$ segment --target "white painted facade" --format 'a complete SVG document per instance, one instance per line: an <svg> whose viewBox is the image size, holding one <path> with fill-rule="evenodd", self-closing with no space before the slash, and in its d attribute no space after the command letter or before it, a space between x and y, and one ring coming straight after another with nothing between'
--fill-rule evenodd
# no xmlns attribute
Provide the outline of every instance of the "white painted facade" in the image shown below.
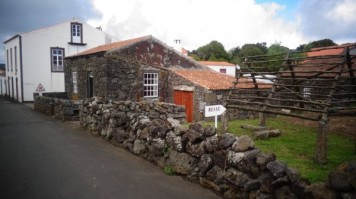
<svg viewBox="0 0 356 199"><path fill-rule="evenodd" d="M6 75L7 85L6 92L8 96L20 102L33 101L33 94L41 83L46 92L65 92L64 79L64 73L62 70L52 66L53 63L62 64L59 68L64 68L64 60L58 61L67 56L73 55L97 46L113 42L113 38L109 37L106 33L102 31L76 19L73 19L62 23L36 30L29 32L19 34L4 42L5 48L5 53ZM54 61L54 52L52 48L59 50L65 54ZM73 25L79 25L79 31L73 29ZM78 34L72 33L77 31Z"/></svg>
<svg viewBox="0 0 356 199"><path fill-rule="evenodd" d="M217 72L226 74L231 76L235 76L236 71L237 70L235 69L240 67L237 65L231 64L227 62L211 61L198 61L202 64L209 67L211 69Z"/></svg>
<svg viewBox="0 0 356 199"><path fill-rule="evenodd" d="M5 70L0 70L0 96L3 96L1 97L5 96L6 92L6 84L5 86L6 82L6 77Z"/></svg>

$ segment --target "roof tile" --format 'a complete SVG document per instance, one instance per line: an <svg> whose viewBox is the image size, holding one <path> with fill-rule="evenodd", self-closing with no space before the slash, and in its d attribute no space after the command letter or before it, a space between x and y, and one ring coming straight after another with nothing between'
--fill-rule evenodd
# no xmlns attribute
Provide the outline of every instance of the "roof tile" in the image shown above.
<svg viewBox="0 0 356 199"><path fill-rule="evenodd" d="M233 82L237 79L234 77L213 71L207 70L178 70L176 69L171 71L182 77L190 81L207 89L212 90L225 90L229 89L233 86ZM243 78L239 78L239 82L236 86L236 88L246 89L247 88L254 88L254 85L251 79ZM271 84L260 83L259 86L261 88L270 88Z"/></svg>
<svg viewBox="0 0 356 199"><path fill-rule="evenodd" d="M152 37L150 34L149 36L145 36L127 40L121 41L103 45L98 46L82 52L75 55L72 57L87 55L93 54L101 52L106 52L111 50L116 49L122 48L138 42L146 40L152 38Z"/></svg>
<svg viewBox="0 0 356 199"><path fill-rule="evenodd" d="M234 66L236 65L227 62L221 61L199 61L199 63L200 63L207 66Z"/></svg>

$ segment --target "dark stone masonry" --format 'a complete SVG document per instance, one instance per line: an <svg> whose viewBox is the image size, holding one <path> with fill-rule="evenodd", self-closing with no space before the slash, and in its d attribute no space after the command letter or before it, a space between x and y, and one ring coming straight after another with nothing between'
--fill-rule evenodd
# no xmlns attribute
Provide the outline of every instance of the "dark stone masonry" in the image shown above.
<svg viewBox="0 0 356 199"><path fill-rule="evenodd" d="M160 102L150 102L112 101L92 98L80 104L80 126L93 135L102 137L115 145L122 147L135 154L155 164L164 170L184 177L205 187L213 190L225 198L289 198L324 198L339 199L356 198L356 162L352 161L340 166L338 170L331 173L326 183L310 184L302 180L297 170L288 167L286 163L278 160L274 154L265 153L256 148L252 139L247 136L237 137L228 133L217 135L216 129L210 126L204 127L198 123L191 124L187 127L181 124L185 117L185 111L183 107L172 104ZM44 97L37 97L35 103L35 109L46 114L55 110L46 104L67 104L54 107L67 109L68 102Z"/></svg>

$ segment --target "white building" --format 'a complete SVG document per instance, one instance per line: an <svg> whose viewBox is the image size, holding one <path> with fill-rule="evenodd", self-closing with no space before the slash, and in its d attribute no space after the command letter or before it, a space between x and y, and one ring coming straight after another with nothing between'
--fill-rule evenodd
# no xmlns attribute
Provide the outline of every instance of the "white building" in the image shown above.
<svg viewBox="0 0 356 199"><path fill-rule="evenodd" d="M228 75L235 76L236 68L240 69L238 65L235 65L227 62L221 61L200 61L198 62L206 66L207 66L217 72L223 73Z"/></svg>
<svg viewBox="0 0 356 199"><path fill-rule="evenodd" d="M0 66L0 96L5 96L6 92L6 84L5 86L6 78L6 71L2 68Z"/></svg>
<svg viewBox="0 0 356 199"><path fill-rule="evenodd" d="M63 66L64 68L63 58L103 44L111 43L113 39L101 30L101 28L95 28L77 19L72 19L62 23L32 31L15 35L4 42L5 47L6 79L6 95L20 102L33 101L33 93L38 92L65 92Z"/></svg>

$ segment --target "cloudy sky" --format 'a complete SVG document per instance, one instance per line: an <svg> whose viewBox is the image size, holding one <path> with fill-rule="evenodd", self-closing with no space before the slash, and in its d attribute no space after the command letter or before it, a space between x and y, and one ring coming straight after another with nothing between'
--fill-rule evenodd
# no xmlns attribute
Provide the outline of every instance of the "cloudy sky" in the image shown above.
<svg viewBox="0 0 356 199"><path fill-rule="evenodd" d="M226 50L249 43L266 42L268 46L277 42L290 48L295 48L301 44L321 39L328 38L339 44L350 42L356 42L356 0L227 0L50 0L0 0L0 38L2 42L15 34L28 31L64 21L74 17L84 20L94 26L102 26L105 31L121 40L147 35L152 35L166 43L172 45L174 39L180 39L184 47L189 50L193 50L208 43L215 39L224 45ZM2 47L0 53L0 63L4 63L4 52Z"/></svg>

